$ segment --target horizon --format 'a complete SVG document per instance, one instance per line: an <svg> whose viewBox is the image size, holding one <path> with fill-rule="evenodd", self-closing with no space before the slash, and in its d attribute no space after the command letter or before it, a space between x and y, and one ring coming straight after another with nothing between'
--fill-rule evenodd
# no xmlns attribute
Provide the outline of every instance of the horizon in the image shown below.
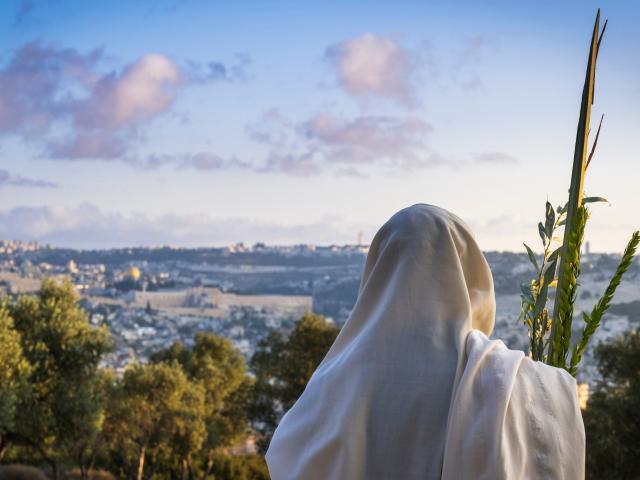
<svg viewBox="0 0 640 480"><path fill-rule="evenodd" d="M371 243L305 243L275 244L262 242L248 243L242 241L226 244L217 244L184 246L172 244L136 244L111 247L98 247L88 248L42 243L36 240L4 239L0 237L0 246L9 243L35 244L41 248L46 248L62 250L74 250L83 252L96 251L122 250L139 249L147 249L151 250L158 249L184 250L227 249L241 246L252 251L258 246L265 248L286 248L303 247L326 248L336 247L343 248L347 247L356 248L369 248ZM503 253L520 254L526 257L526 251L512 250L486 249L482 249L482 253ZM589 246L589 254L594 255L621 255L622 252L614 251L595 251ZM536 255L542 255L542 251L534 248L533 250ZM583 253L585 253L586 246L583 245Z"/></svg>
<svg viewBox="0 0 640 480"><path fill-rule="evenodd" d="M0 37L0 189L0 236L79 249L130 248L152 244L207 248L242 243L348 245L362 232L365 244L396 210L421 201L436 204L456 213L469 224L484 251L524 252L523 241L538 251L537 222L543 217L546 198L555 206L566 201L588 42L597 5L609 22L598 67L593 122L605 113L602 135L586 181L587 194L607 197L611 205L594 205L585 238L596 252L621 253L632 231L640 227L636 187L639 169L633 135L640 127L640 60L638 53L640 5L630 1L515 4L502 0L484 4L404 1L385 6L368 2L311 4L272 0L247 6L193 2L143 2L116 6L73 1L44 2L17 0L0 4L3 27Z"/></svg>

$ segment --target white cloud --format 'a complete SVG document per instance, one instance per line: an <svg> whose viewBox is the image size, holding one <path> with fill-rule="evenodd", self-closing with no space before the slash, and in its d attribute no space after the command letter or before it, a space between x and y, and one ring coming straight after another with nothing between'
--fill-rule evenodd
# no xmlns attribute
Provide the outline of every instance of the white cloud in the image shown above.
<svg viewBox="0 0 640 480"><path fill-rule="evenodd" d="M145 169L152 169L168 165L172 165L179 169L191 169L205 171L227 170L235 168L242 169L246 169L251 168L251 164L241 161L235 157L225 158L213 153L202 151L197 153L177 154L152 154L145 157L132 157L126 160L133 165Z"/></svg>
<svg viewBox="0 0 640 480"><path fill-rule="evenodd" d="M254 166L255 170L306 176L328 171L340 176L367 177L366 171L376 167L406 172L418 168L432 167L441 162L428 149L428 138L433 128L419 117L409 116L404 117L363 115L348 119L340 118L326 112L320 113L303 122L292 122L275 110L270 110L256 123L247 127L249 138L268 147L267 159L263 166Z"/></svg>
<svg viewBox="0 0 640 480"><path fill-rule="evenodd" d="M356 96L376 96L385 97L396 100L405 105L413 105L415 101L415 92L413 84L413 76L416 66L409 52L399 45L394 38L370 33L366 33L360 36L344 41L328 48L326 54L326 58L333 63L342 86L349 93Z"/></svg>
<svg viewBox="0 0 640 480"><path fill-rule="evenodd" d="M330 174L341 177L368 178L373 171L377 170L393 174L407 174L420 169L448 166L458 168L482 164L514 164L519 162L512 155L499 151L487 151L458 158L435 151L428 144L433 129L430 124L416 116L361 115L350 119L337 117L327 112L320 113L303 122L294 122L280 114L279 110L271 109L264 114L260 120L246 126L246 133L251 140L263 146L264 150L253 160L242 159L235 156L225 157L206 151L181 154L155 154L140 158L130 157L127 162L142 168L155 168L165 166L172 166L178 169L193 169L203 171L243 170L258 173L277 173L302 177L324 174Z"/></svg>
<svg viewBox="0 0 640 480"><path fill-rule="evenodd" d="M171 103L175 96L175 88L180 82L181 77L177 65L161 54L147 54L130 66L117 81L107 87L106 91L102 96L102 109L108 117L111 117L112 123L117 126L129 122L148 118L166 109Z"/></svg>
<svg viewBox="0 0 640 480"><path fill-rule="evenodd" d="M66 208L46 206L36 207L26 206L0 211L0 238L11 238L38 241L55 245L82 248L103 248L142 245L160 245L198 246L227 245L242 241L247 243L264 242L272 244L292 244L304 242L322 244L338 242L346 243L353 242L355 233L360 230L370 231L373 227L347 225L338 218L327 218L305 224L290 224L272 223L242 218L218 219L206 216L168 214L154 217L138 213L126 214L106 212L92 204L83 204L73 208Z"/></svg>
<svg viewBox="0 0 640 480"><path fill-rule="evenodd" d="M88 96L70 101L65 110L70 114L73 127L72 131L66 138L49 141L49 156L56 158L118 158L123 156L131 145L138 137L138 129L147 122L168 109L174 101L178 87L183 83L178 66L167 57L157 54L148 54L126 67L120 75L114 73L103 75L89 85Z"/></svg>
<svg viewBox="0 0 640 480"><path fill-rule="evenodd" d="M5 169L0 169L0 188L9 186L16 187L39 188L54 188L58 185L49 181L24 177L19 175L13 174Z"/></svg>
<svg viewBox="0 0 640 480"><path fill-rule="evenodd" d="M473 161L477 163L509 164L515 164L519 163L518 159L512 155L504 152L498 151L490 151L486 152L479 153L473 156Z"/></svg>
<svg viewBox="0 0 640 480"><path fill-rule="evenodd" d="M358 164L367 163L408 168L428 166L427 139L433 128L420 118L412 116L398 118L389 116L360 116L350 120L344 120L327 113L317 115L301 126L304 135L321 151L325 161Z"/></svg>
<svg viewBox="0 0 640 480"><path fill-rule="evenodd" d="M249 58L242 57L239 64L228 68L220 62L211 62L205 67L192 61L184 68L166 56L156 53L147 54L115 71L105 71L101 67L107 58L100 48L84 54L70 48L62 49L32 41L16 50L13 55L0 69L0 134L16 135L43 148L42 157L61 159L128 159L143 137L143 130L150 122L170 109L181 90L191 84L240 79Z"/></svg>

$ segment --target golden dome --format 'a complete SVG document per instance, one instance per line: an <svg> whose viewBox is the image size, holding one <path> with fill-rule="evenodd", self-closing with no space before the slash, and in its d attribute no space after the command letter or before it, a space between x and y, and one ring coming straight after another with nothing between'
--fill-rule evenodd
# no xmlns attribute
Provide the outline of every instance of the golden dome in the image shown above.
<svg viewBox="0 0 640 480"><path fill-rule="evenodd" d="M129 271L129 275L132 279L137 281L140 278L141 274L140 270L136 267L132 265Z"/></svg>

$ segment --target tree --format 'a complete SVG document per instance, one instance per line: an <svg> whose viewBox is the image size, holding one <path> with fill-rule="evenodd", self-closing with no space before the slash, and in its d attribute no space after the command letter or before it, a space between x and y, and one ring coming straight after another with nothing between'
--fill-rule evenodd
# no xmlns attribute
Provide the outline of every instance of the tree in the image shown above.
<svg viewBox="0 0 640 480"><path fill-rule="evenodd" d="M31 367L28 377L29 389L20 399L14 428L8 436L18 442L35 449L51 467L55 479L59 478L59 462L66 457L77 458L85 440L92 438L100 431L103 412L97 394L98 364L110 347L109 335L106 329L92 327L89 323L86 314L78 305L78 296L71 282L56 283L52 280L44 280L38 295L23 295L8 305L9 313L13 318L15 329L20 335L22 350Z"/></svg>
<svg viewBox="0 0 640 480"><path fill-rule="evenodd" d="M608 343L600 344L595 351L599 371L602 377L590 399L584 417L587 440L587 476L591 479L634 479L640 477L640 332L633 331Z"/></svg>
<svg viewBox="0 0 640 480"><path fill-rule="evenodd" d="M320 315L307 313L297 322L292 332L286 337L279 332L272 332L265 340L260 343L252 359L251 364L256 376L253 398L249 413L254 427L262 436L258 444L262 450L266 450L274 430L281 417L295 402L304 390L311 376L324 357L337 336L339 329Z"/></svg>
<svg viewBox="0 0 640 480"><path fill-rule="evenodd" d="M239 455L235 456L220 454L216 454L214 459L212 472L216 480L269 480L269 473L264 458L260 455Z"/></svg>
<svg viewBox="0 0 640 480"><path fill-rule="evenodd" d="M106 416L109 403L109 399L114 387L115 381L115 372L110 368L99 368L95 386L95 398L96 402L99 407L99 414L98 421L89 435L84 435L78 438L74 447L75 457L74 459L80 469L81 479L86 480L89 478L89 471L93 470L97 459L105 459L105 450L108 440L104 426L104 420Z"/></svg>
<svg viewBox="0 0 640 480"><path fill-rule="evenodd" d="M189 378L200 385L205 390L205 414L206 436L202 446L201 455L203 478L208 478L214 462L214 454L222 448L229 446L249 430L246 415L246 407L252 382L246 371L244 359L229 340L209 333L200 332L196 334L193 348L189 349L179 342L174 343L170 348L152 355L151 362L176 362L180 364ZM193 476L193 466L189 465Z"/></svg>
<svg viewBox="0 0 640 480"><path fill-rule="evenodd" d="M127 369L121 379L117 381L111 393L105 429L110 440L111 448L121 461L127 478L142 480L146 465L149 465L147 478L152 478L158 470L168 471L167 464L176 459L183 479L186 474L186 464L189 460L189 455L200 448L205 438L204 407L204 389L187 378L179 364L173 362L157 364L135 365Z"/></svg>
<svg viewBox="0 0 640 480"><path fill-rule="evenodd" d="M28 376L31 370L28 361L24 358L19 331L15 330L13 320L9 314L6 301L0 299L0 424L0 460L8 444L10 433L14 431L16 426L15 422L18 404L21 397L28 387Z"/></svg>

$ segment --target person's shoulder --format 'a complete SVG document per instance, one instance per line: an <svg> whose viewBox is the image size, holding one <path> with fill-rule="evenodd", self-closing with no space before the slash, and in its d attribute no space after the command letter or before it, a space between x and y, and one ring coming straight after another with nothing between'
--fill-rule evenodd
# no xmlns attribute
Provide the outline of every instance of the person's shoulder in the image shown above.
<svg viewBox="0 0 640 480"><path fill-rule="evenodd" d="M467 367L474 369L481 368L486 371L491 370L505 374L512 372L506 376L514 375L517 371L520 363L524 354L523 352L509 349L501 340L493 339L488 338L484 333L478 330L471 330L468 334L466 340L466 347Z"/></svg>
<svg viewBox="0 0 640 480"><path fill-rule="evenodd" d="M569 372L564 369L555 367L532 359L526 355L521 350L511 349L506 346L502 340L488 338L483 332L474 329L469 332L466 342L466 349L468 355L478 351L489 352L493 354L512 355L522 356L521 370L525 371L534 372L539 376L549 379L553 379L559 382L575 386L577 381Z"/></svg>
<svg viewBox="0 0 640 480"><path fill-rule="evenodd" d="M466 340L466 350L468 357L478 353L487 354L520 354L524 355L523 352L509 349L501 340L488 338L486 334L481 331L473 328L468 334Z"/></svg>
<svg viewBox="0 0 640 480"><path fill-rule="evenodd" d="M489 346L494 342L496 342L496 340L492 340L487 337L482 331L476 329L472 329L467 335L466 342L466 350L468 354L474 350L487 348ZM501 341L497 340L497 341L501 343Z"/></svg>
<svg viewBox="0 0 640 480"><path fill-rule="evenodd" d="M537 377L543 378L546 384L552 382L563 385L577 391L577 384L576 380L567 370L549 365L543 362L534 360L528 357L524 357L521 369L526 372L531 372L535 373Z"/></svg>

